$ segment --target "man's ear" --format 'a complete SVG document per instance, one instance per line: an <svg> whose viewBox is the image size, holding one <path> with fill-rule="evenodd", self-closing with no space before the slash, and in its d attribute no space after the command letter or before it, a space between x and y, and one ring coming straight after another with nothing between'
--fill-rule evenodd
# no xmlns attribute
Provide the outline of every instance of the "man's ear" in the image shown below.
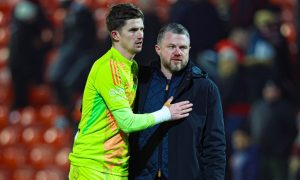
<svg viewBox="0 0 300 180"><path fill-rule="evenodd" d="M119 41L120 37L120 35L118 31L114 30L111 32L111 36L114 42L115 41Z"/></svg>
<svg viewBox="0 0 300 180"><path fill-rule="evenodd" d="M159 56L160 54L160 46L156 44L155 47L156 52Z"/></svg>

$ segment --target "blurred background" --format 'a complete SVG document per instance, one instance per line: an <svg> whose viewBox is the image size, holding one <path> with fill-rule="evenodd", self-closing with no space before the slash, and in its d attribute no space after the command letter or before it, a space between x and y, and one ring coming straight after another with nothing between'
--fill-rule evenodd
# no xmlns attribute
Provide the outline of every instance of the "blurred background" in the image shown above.
<svg viewBox="0 0 300 180"><path fill-rule="evenodd" d="M105 17L109 6L123 2L131 2L139 6L145 14L145 33L143 51L134 58L144 66L159 59L154 50L157 34L161 26L169 22L177 22L182 24L189 30L191 37L191 60L205 70L220 89L223 105L227 144L227 155L226 180L300 180L300 56L298 55L300 22L299 1L293 0L150 0L133 0L129 1L113 0L0 0L0 180L66 180L69 168L68 154L71 149L74 134L81 116L80 111L82 93L89 70L95 60L105 53L111 45L105 25Z"/></svg>

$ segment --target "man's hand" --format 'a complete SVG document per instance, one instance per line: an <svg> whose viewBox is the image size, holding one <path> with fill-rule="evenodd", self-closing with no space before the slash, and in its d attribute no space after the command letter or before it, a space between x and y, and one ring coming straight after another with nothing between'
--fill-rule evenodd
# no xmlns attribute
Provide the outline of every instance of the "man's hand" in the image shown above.
<svg viewBox="0 0 300 180"><path fill-rule="evenodd" d="M171 104L172 100L173 100L173 96L166 101L165 106L167 106L169 108L171 115L171 120L178 120L186 117L189 116L189 113L190 111L191 113L193 104L188 101L183 101L173 104Z"/></svg>

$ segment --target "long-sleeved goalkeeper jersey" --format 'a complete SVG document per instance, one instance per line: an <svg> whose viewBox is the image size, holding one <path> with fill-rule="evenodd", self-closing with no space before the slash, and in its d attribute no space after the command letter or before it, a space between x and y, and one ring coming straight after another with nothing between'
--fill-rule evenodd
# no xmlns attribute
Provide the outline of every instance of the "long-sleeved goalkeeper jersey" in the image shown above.
<svg viewBox="0 0 300 180"><path fill-rule="evenodd" d="M128 176L129 145L128 140L129 132L140 130L153 126L155 122L153 114L133 114L132 109L137 88L137 74L138 68L137 63L133 60L129 60L122 56L113 46L108 52L95 62L89 74L84 91L82 106L82 115L78 129L79 129L75 138L72 151L69 156L72 165L87 167L105 173L123 176Z"/></svg>

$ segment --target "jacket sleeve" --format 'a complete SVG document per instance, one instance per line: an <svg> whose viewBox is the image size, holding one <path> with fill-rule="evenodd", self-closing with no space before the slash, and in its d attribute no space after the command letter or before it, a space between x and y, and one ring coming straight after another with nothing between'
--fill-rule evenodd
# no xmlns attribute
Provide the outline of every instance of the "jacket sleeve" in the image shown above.
<svg viewBox="0 0 300 180"><path fill-rule="evenodd" d="M213 180L223 180L225 176L226 157L225 152L226 146L224 126L223 114L221 101L219 92L215 84L211 81L211 85L208 90L207 118L206 122L206 126L204 130L203 149L203 154L202 158L203 158L204 167L205 179Z"/></svg>

